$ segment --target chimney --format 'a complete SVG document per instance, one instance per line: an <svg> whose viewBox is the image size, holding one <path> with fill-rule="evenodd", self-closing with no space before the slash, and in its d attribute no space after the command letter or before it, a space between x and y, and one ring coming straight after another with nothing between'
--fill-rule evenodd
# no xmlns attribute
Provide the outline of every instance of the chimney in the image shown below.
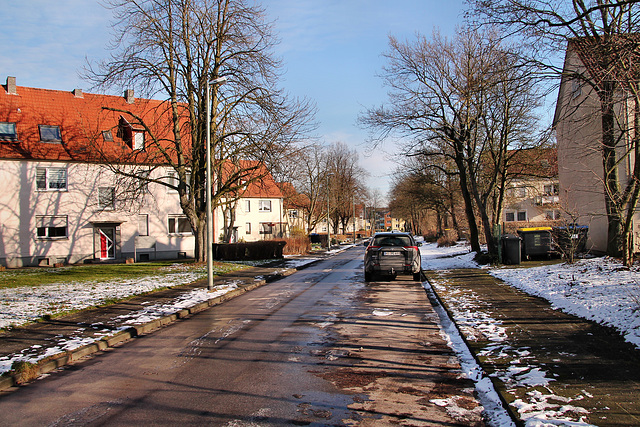
<svg viewBox="0 0 640 427"><path fill-rule="evenodd" d="M16 85L16 77L8 76L6 82L6 90L7 94L11 94L15 95L17 94Z"/></svg>
<svg viewBox="0 0 640 427"><path fill-rule="evenodd" d="M74 97L79 98L83 98L83 93L82 89L77 89L79 88L75 89L74 88L73 93Z"/></svg>
<svg viewBox="0 0 640 427"><path fill-rule="evenodd" d="M132 89L128 89L124 91L124 97L127 103L129 104L133 104L135 100L134 94L134 90Z"/></svg>

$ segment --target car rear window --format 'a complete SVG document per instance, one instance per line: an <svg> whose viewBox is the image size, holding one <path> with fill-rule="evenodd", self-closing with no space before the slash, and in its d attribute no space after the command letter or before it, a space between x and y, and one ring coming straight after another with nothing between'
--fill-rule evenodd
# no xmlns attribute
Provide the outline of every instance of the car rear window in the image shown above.
<svg viewBox="0 0 640 427"><path fill-rule="evenodd" d="M408 246L412 246L410 237L406 236L378 236L374 238L373 245L376 246L397 246L401 247Z"/></svg>

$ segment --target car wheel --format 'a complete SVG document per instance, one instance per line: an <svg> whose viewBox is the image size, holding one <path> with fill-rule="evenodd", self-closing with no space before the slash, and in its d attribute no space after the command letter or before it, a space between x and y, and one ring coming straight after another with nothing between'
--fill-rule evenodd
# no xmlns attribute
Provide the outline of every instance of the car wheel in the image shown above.
<svg viewBox="0 0 640 427"><path fill-rule="evenodd" d="M422 282L422 273L420 272L416 273L413 273L413 280L415 281Z"/></svg>
<svg viewBox="0 0 640 427"><path fill-rule="evenodd" d="M372 281L372 273L368 272L365 272L364 274L364 278L365 282L369 282Z"/></svg>

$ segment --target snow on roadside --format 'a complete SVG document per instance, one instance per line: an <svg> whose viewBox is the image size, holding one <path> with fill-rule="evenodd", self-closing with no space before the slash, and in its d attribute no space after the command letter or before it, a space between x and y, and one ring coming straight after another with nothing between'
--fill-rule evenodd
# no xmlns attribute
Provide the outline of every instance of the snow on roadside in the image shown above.
<svg viewBox="0 0 640 427"><path fill-rule="evenodd" d="M441 306L435 305L444 329L443 333L449 338L452 347L457 353L467 377L475 381L480 400L485 407L485 415L488 424L494 426L513 425L508 415L502 406L490 378L486 376L473 357L455 325L471 340L478 339L492 342L478 355L489 360L493 358L510 361L502 369L498 369L490 376L500 380L510 391L519 388L547 387L553 380L542 367L531 364L529 352L526 348L513 348L506 342L507 334L499 321L493 318L488 312L478 308L478 300L473 293L455 292L447 288L456 302L455 306L449 308L456 324L449 318L449 314ZM581 417L588 415L588 410L570 403L580 400L581 396L568 398L549 393L545 394L535 390L527 392L526 398L516 400L512 405L517 411L527 427L560 425L589 426ZM474 253L461 252L456 256L452 248L442 249L440 259L437 255L441 248L434 245L428 245L425 249L421 248L423 268L430 270L445 270L457 268L479 268L473 259ZM537 273L525 274L526 271L535 269L517 268L519 269L491 269L490 272L510 283L510 278L519 278L523 288L536 279L545 284L549 274ZM580 276L586 272L584 266L576 271L572 270L576 266L552 266L561 271L560 276L575 281L575 276L579 276L586 283L595 276L586 275ZM433 283L424 282L425 290L435 299L434 290L445 291L446 285L434 279ZM605 275L611 275L616 268L604 269L601 265L594 270L607 270ZM580 420L575 421L576 415Z"/></svg>
<svg viewBox="0 0 640 427"><path fill-rule="evenodd" d="M63 312L78 310L97 305L113 299L121 299L155 290L160 288L180 285L192 282L206 277L206 273L195 271L180 272L140 278L131 280L116 280L109 282L82 282L56 283L34 287L25 286L0 289L0 328L11 326L17 326L34 321L45 315L52 315Z"/></svg>
<svg viewBox="0 0 640 427"><path fill-rule="evenodd" d="M463 375L474 382L478 398L484 409L483 415L488 426L495 427L500 427L515 426L509 414L504 408L491 380L485 375L482 369L477 363L471 352L464 341L455 325L444 308L439 304L434 304L434 308L440 320L441 328L441 334L457 355L462 369ZM424 282L423 285L429 296L433 302L437 299L433 290L429 282Z"/></svg>
<svg viewBox="0 0 640 427"><path fill-rule="evenodd" d="M83 282L57 283L35 287L16 287L0 290L0 327L15 326L34 321L45 315L53 315L63 312L82 309L100 304L113 299L121 299L162 288L182 285L206 278L206 271L202 268L192 268L180 263L162 268L169 273L130 280L114 280L107 282ZM94 325L91 331L81 325L72 335L54 337L46 348L39 345L24 349L19 353L0 357L0 375L10 370L13 363L19 361L34 363L47 357L66 351L70 351L112 335L133 325L139 325L175 313L180 310L220 296L237 288L239 283L228 282L223 285L216 286L215 290L197 289L187 290L169 303L149 305L140 310L112 319L116 327L105 328L101 325ZM286 268L296 268L318 260L314 258L302 258L304 259L286 260L285 264Z"/></svg>
<svg viewBox="0 0 640 427"><path fill-rule="evenodd" d="M528 268L500 268L488 270L490 274L529 294L541 297L551 302L553 307L573 315L615 328L631 343L640 349L640 269L637 265L630 269L624 268L619 261L609 258L582 259L573 264L559 264Z"/></svg>
<svg viewBox="0 0 640 427"><path fill-rule="evenodd" d="M103 325L95 325L92 333L87 334L85 327L78 327L75 334L66 337L60 336L53 338L49 346L45 348L39 345L32 346L19 353L0 357L0 375L10 370L14 362L23 361L34 363L47 357L66 351L71 351L85 345L90 344L117 333L133 325L143 324L168 315L176 313L180 310L223 295L238 288L238 283L229 283L222 285L218 285L211 292L206 289L193 289L185 292L170 303L149 305L140 310L130 312L112 319L118 327L100 329Z"/></svg>

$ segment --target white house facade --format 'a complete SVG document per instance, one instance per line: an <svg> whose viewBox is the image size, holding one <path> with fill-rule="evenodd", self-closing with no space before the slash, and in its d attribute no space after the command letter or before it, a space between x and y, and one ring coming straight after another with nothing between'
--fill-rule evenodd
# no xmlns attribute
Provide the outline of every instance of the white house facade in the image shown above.
<svg viewBox="0 0 640 427"><path fill-rule="evenodd" d="M145 162L130 165L150 180L128 179L139 184L132 188L104 162L96 161L96 143L111 147L110 157L117 158L118 153L139 154L149 160L150 152L145 152L145 131L131 126L122 116L101 122L97 118L106 106L115 111L133 110L137 115L152 114L159 115L159 101L134 99L132 91L125 91L124 97L84 94L78 90L70 92L19 87L15 85L15 78L10 77L0 93L0 179L3 189L0 193L0 266L15 267L132 259L139 261L193 257L195 250L195 238L188 220L181 208L178 192L163 184L174 177L172 168L156 164L148 169ZM282 196L270 174L261 166L259 182L250 184L239 200L235 222L238 240L253 241L282 236ZM222 210L214 212L214 224L220 231ZM90 130L100 137L86 137ZM219 242L218 233L214 233L215 240Z"/></svg>

